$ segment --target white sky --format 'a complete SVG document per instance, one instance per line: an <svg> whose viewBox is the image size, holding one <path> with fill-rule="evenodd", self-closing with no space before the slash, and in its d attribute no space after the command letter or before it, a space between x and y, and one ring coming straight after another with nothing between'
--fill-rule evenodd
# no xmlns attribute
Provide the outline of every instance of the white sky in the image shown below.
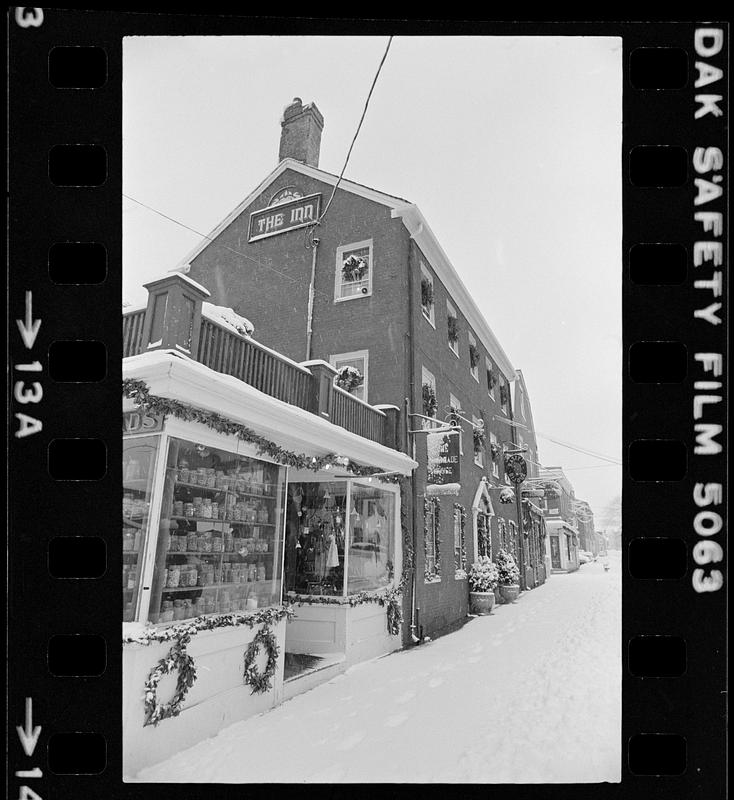
<svg viewBox="0 0 734 800"><path fill-rule="evenodd" d="M524 372L537 431L621 460L621 252L621 176L622 62L621 39L612 37L395 37L383 67L345 177L417 203L515 366ZM282 109L296 96L317 104L325 119L319 167L339 174L387 37L260 37L136 37L124 39L123 122L124 193L206 235L276 166ZM201 237L123 198L123 298L133 303L146 299L142 284L176 265ZM538 438L541 463L565 467L579 497L589 500L601 528L606 508L621 491L621 468Z"/></svg>

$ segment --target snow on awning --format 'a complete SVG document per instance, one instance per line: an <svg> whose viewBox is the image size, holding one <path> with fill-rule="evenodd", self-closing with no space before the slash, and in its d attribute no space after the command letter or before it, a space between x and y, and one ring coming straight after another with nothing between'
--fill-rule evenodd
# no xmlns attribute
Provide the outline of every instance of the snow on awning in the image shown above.
<svg viewBox="0 0 734 800"><path fill-rule="evenodd" d="M427 484L425 488L425 496L448 495L459 495L462 486L458 483L449 483L447 484Z"/></svg>

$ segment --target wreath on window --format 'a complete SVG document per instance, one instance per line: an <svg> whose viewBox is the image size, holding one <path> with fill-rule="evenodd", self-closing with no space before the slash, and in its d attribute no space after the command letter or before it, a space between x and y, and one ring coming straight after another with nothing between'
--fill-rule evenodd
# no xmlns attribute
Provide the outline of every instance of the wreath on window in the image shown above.
<svg viewBox="0 0 734 800"><path fill-rule="evenodd" d="M348 392L351 392L363 384L364 380L363 374L356 368L349 366L345 366L338 369L335 380L335 384L340 388Z"/></svg>
<svg viewBox="0 0 734 800"><path fill-rule="evenodd" d="M514 491L510 488L505 487L501 491L499 497L499 502L502 504L510 504L515 502L515 495Z"/></svg>
<svg viewBox="0 0 734 800"><path fill-rule="evenodd" d="M423 383L422 388L423 414L427 416L434 417L437 409L437 403L435 391L429 383Z"/></svg>
<svg viewBox="0 0 734 800"><path fill-rule="evenodd" d="M451 343L454 344L458 341L460 328L459 327L457 317L453 315L448 315L447 320L448 334L448 338Z"/></svg>
<svg viewBox="0 0 734 800"><path fill-rule="evenodd" d="M469 343L469 354L470 364L472 369L476 368L479 364L480 360L480 354L478 349L476 345Z"/></svg>
<svg viewBox="0 0 734 800"><path fill-rule="evenodd" d="M144 702L145 710L145 717L144 726L156 725L164 719L178 716L182 710L181 706L189 690L195 681L197 676L193 659L186 650L186 646L191 638L187 636L183 636L173 645L167 655L159 661L149 674L145 686ZM175 671L179 671L175 694L169 703L159 703L157 696L157 687L162 677Z"/></svg>
<svg viewBox="0 0 734 800"><path fill-rule="evenodd" d="M488 384L490 391L493 391L496 386L498 381L497 377L492 369L487 369L487 378Z"/></svg>
<svg viewBox="0 0 734 800"><path fill-rule="evenodd" d="M486 442L486 436L483 427L473 427L473 442L475 455L476 454L480 453L485 446Z"/></svg>
<svg viewBox="0 0 734 800"><path fill-rule="evenodd" d="M502 384L500 388L500 399L502 406L507 405L509 398L509 393L508 388L506 384Z"/></svg>
<svg viewBox="0 0 734 800"><path fill-rule="evenodd" d="M493 442L490 445L490 451L492 458L492 459L496 460L498 458L499 454L499 448L497 444Z"/></svg>
<svg viewBox="0 0 734 800"><path fill-rule="evenodd" d="M272 688L272 679L275 674L279 650L276 637L268 627L262 627L255 636L246 649L244 657L244 670L243 674L244 682L253 687L250 694L259 693L264 693ZM255 663L258 651L262 647L266 651L268 658L265 670L259 673Z"/></svg>
<svg viewBox="0 0 734 800"><path fill-rule="evenodd" d="M421 301L423 308L429 311L434 302L434 290L431 281L424 277L421 280Z"/></svg>
<svg viewBox="0 0 734 800"><path fill-rule="evenodd" d="M342 275L345 281L352 282L362 280L368 269L368 265L364 259L351 254L343 261L342 268Z"/></svg>

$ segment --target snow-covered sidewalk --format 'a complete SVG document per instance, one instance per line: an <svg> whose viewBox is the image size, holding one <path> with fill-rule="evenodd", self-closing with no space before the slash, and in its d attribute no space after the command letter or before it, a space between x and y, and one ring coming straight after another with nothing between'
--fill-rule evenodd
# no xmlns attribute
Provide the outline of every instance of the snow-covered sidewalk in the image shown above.
<svg viewBox="0 0 734 800"><path fill-rule="evenodd" d="M261 715L232 725L214 737L141 772L135 780L173 782L457 782L486 783L619 781L621 763L621 574L619 558L611 557L611 571L604 572L601 561L585 565L576 573L552 575L545 585L526 593L513 605L496 606L491 616L472 619L460 630L435 641L351 668L348 672Z"/></svg>

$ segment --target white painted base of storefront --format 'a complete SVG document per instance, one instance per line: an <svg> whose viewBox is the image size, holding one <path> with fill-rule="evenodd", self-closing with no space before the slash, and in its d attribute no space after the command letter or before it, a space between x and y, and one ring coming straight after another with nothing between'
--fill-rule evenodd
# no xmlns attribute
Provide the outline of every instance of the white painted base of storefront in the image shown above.
<svg viewBox="0 0 734 800"><path fill-rule="evenodd" d="M368 660L391 652L401 647L401 636L391 636L387 629L386 607L373 603L365 603L357 606L320 604L295 606L295 615L287 624L287 651L292 653L321 655L344 653L342 664L344 669L358 662Z"/></svg>
<svg viewBox="0 0 734 800"><path fill-rule="evenodd" d="M286 622L282 621L271 628L277 639L280 652L272 689L264 694L252 694L250 686L243 682L244 651L259 629L242 626L201 632L193 636L186 649L195 661L197 678L187 695L182 712L176 717L163 720L156 726L144 726L144 687L151 670L168 652L173 642L154 643L150 645L124 644L123 649L123 780L132 779L141 769L166 759L178 752L214 735L231 724L267 710L283 701L283 680ZM165 703L172 695L178 674L174 673L160 680L158 697ZM258 667L263 668L266 657L261 651L257 659Z"/></svg>

